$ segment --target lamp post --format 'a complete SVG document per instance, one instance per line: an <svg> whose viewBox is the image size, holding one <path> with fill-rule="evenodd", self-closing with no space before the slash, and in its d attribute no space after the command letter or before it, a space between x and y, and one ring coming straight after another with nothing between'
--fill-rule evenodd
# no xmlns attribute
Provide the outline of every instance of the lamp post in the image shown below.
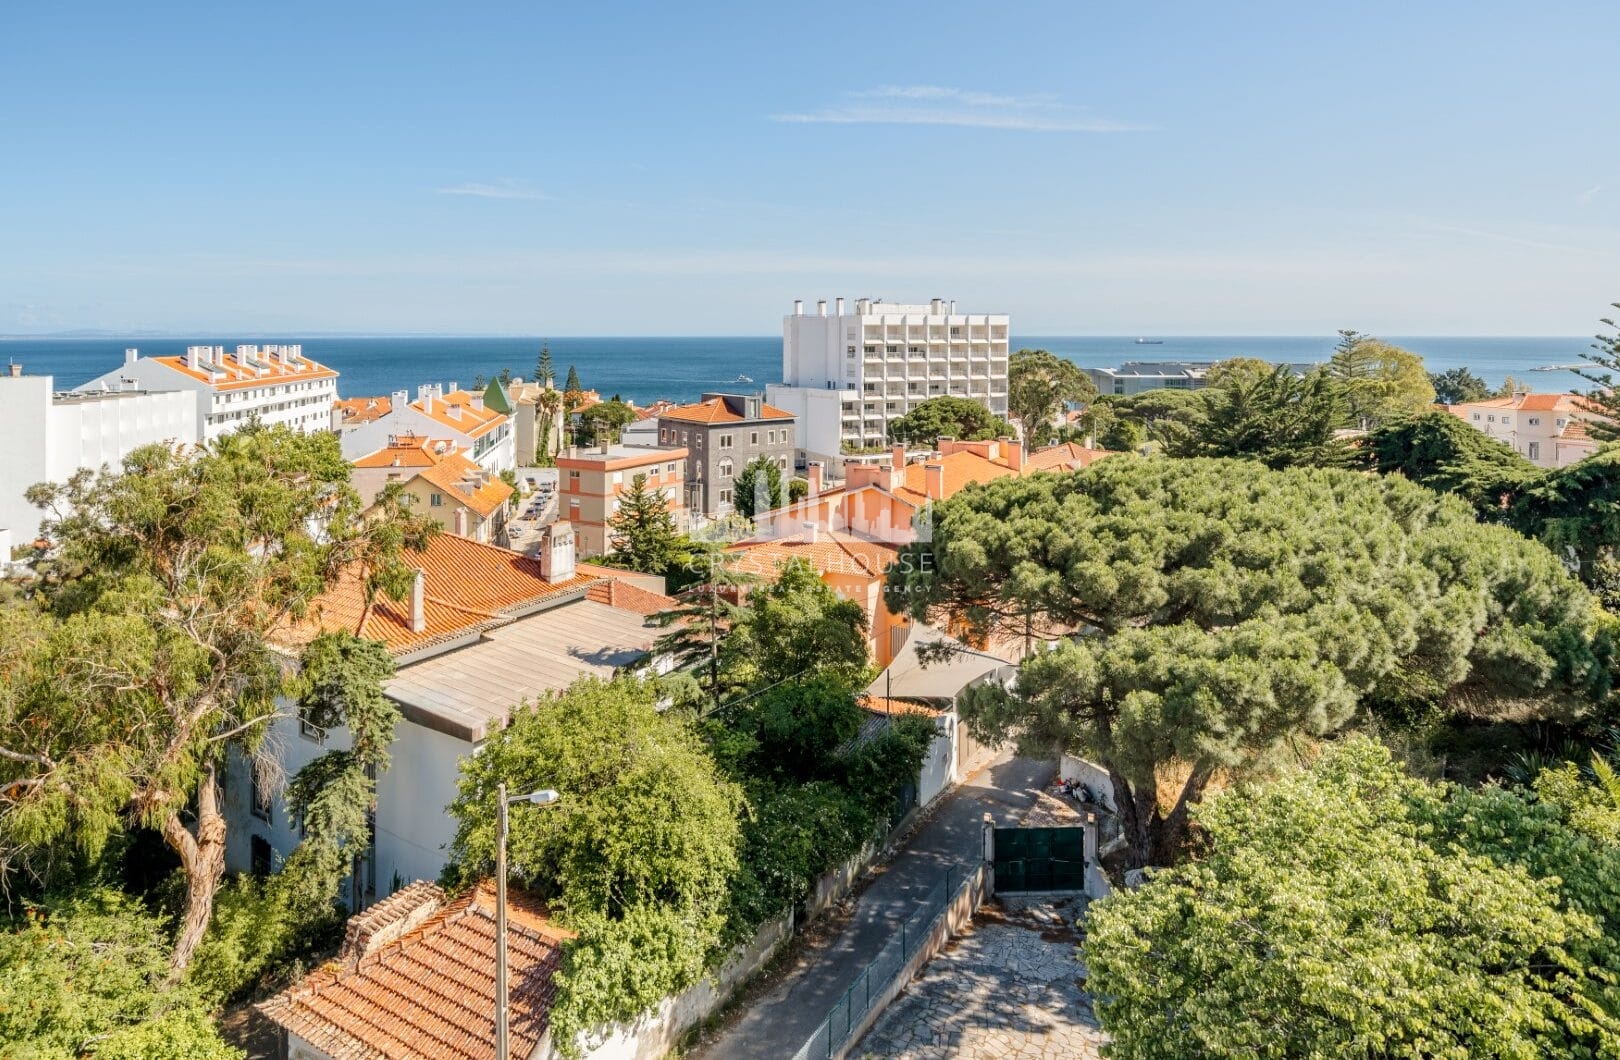
<svg viewBox="0 0 1620 1060"><path fill-rule="evenodd" d="M498 786L497 831L497 906L496 915L497 955L495 1018L497 1060L509 1060L508 1007L508 966L506 878L507 867L508 807L513 803L525 802L541 806L555 804L561 797L554 789L543 789L517 796L508 796L506 784L502 781Z"/></svg>

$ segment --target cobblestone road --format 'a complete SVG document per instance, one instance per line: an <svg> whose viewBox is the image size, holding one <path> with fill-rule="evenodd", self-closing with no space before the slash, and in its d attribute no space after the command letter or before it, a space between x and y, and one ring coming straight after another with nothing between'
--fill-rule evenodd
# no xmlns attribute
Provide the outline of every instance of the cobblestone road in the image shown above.
<svg viewBox="0 0 1620 1060"><path fill-rule="evenodd" d="M1075 1060L1098 1060L1105 1038L1094 1017L1089 996L1080 985L1085 971L1076 957L1078 905L1021 909L986 906L970 928L923 968L922 973L886 1011L851 1056L887 1060Z"/></svg>

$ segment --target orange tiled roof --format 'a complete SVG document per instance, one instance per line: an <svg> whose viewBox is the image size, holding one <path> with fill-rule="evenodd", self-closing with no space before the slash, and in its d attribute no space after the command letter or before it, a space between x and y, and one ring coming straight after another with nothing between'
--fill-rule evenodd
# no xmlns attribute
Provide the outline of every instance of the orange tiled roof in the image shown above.
<svg viewBox="0 0 1620 1060"><path fill-rule="evenodd" d="M279 359L272 361L266 356L257 362L263 369L248 366L232 352L225 352L218 366L221 380L213 381L208 371L189 368L183 355L156 356L151 359L195 380L207 383L215 390L238 390L296 380L301 381L323 378L337 378L338 372L301 355L290 366Z"/></svg>
<svg viewBox="0 0 1620 1060"><path fill-rule="evenodd" d="M893 546L840 533L823 531L815 534L813 540L807 535L743 542L733 546L730 551L746 553L751 560L749 573L768 576L795 560L808 562L818 574L849 574L883 578L899 551Z"/></svg>
<svg viewBox="0 0 1620 1060"><path fill-rule="evenodd" d="M452 430L472 438L478 438L496 429L506 418L504 414L481 405L481 395L474 395L462 390L454 390L447 394L433 397L429 407L420 399L411 403L410 407ZM473 403L476 396L480 404Z"/></svg>
<svg viewBox="0 0 1620 1060"><path fill-rule="evenodd" d="M645 616L649 616L673 609L678 604L673 598L649 591L631 582L613 578L604 578L592 584L588 591L588 597L593 601L618 609Z"/></svg>
<svg viewBox="0 0 1620 1060"><path fill-rule="evenodd" d="M459 451L452 441L408 434L400 436L389 445L352 461L354 468L371 469L396 467L407 468L424 468L434 466L447 456Z"/></svg>
<svg viewBox="0 0 1620 1060"><path fill-rule="evenodd" d="M444 640L509 620L514 613L556 597L586 590L595 579L581 575L553 585L542 578L540 561L515 552L450 534L437 534L422 553L406 553L406 562L424 572L424 630L412 631L409 597L399 602L380 596L368 605L359 571L351 570L340 575L336 584L313 602L305 619L279 639L294 645L304 643L320 632L346 630L364 638L381 640L394 655L406 654Z"/></svg>
<svg viewBox="0 0 1620 1060"><path fill-rule="evenodd" d="M1087 466L1099 459L1115 454L1106 450L1091 449L1072 442L1068 442L1029 453L1024 466L1025 472L1075 469Z"/></svg>
<svg viewBox="0 0 1620 1060"><path fill-rule="evenodd" d="M333 960L259 1007L265 1016L334 1060L488 1060L493 1057L496 951L495 887L486 880L412 930L360 957L350 966ZM551 923L546 908L534 897L515 889L508 892L509 1029L512 1058L528 1058L547 1029L563 942L573 935Z"/></svg>
<svg viewBox="0 0 1620 1060"><path fill-rule="evenodd" d="M482 518L488 518L511 499L515 489L499 478L491 476L476 463L457 453L452 452L443 456L435 463L419 472L417 476L451 496L458 503L474 511Z"/></svg>
<svg viewBox="0 0 1620 1060"><path fill-rule="evenodd" d="M1573 441L1587 441L1591 439L1589 427L1585 421L1578 419L1570 419L1560 434L1561 438Z"/></svg>
<svg viewBox="0 0 1620 1060"><path fill-rule="evenodd" d="M871 713L883 715L904 715L908 714L936 718L944 714L943 710L910 701L871 695L861 696L860 706Z"/></svg>
<svg viewBox="0 0 1620 1060"><path fill-rule="evenodd" d="M730 409L726 402L719 397L710 400L683 406L673 407L659 414L661 418L668 418L686 422L710 424L720 423L743 422L746 418ZM761 403L759 420L792 419L794 415L776 407Z"/></svg>
<svg viewBox="0 0 1620 1060"><path fill-rule="evenodd" d="M924 463L909 464L906 468L904 484L892 492L897 496L920 504L928 501L926 464L934 464L943 466L942 496L935 500L947 499L970 484L1019 474L1007 464L992 461L973 452L959 451L943 457L930 459Z"/></svg>
<svg viewBox="0 0 1620 1060"><path fill-rule="evenodd" d="M346 424L358 424L371 422L389 414L392 408L391 397L359 397L347 399L336 399L333 407L342 413L342 422Z"/></svg>

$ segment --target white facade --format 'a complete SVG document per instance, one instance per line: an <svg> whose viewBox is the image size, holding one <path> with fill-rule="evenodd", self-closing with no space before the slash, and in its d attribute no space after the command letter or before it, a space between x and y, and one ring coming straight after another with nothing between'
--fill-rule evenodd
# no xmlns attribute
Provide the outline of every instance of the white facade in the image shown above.
<svg viewBox="0 0 1620 1060"><path fill-rule="evenodd" d="M515 434L510 417L484 406L482 394L460 390L455 383L421 385L416 401L410 401L407 390L392 393L389 413L340 434L344 458L353 461L392 444L390 440L407 436L450 440L463 454L493 475L517 469Z"/></svg>
<svg viewBox="0 0 1620 1060"><path fill-rule="evenodd" d="M82 468L117 467L124 457L140 446L158 442L194 443L198 436L197 404L192 394L184 391L151 392L131 389L101 393L54 393L52 376L0 376L0 449L7 457L0 461L0 528L10 529L14 544L27 545L37 537L43 513L28 503L23 495L30 485L46 481L63 482Z"/></svg>
<svg viewBox="0 0 1620 1060"><path fill-rule="evenodd" d="M768 388L767 401L799 417L802 450L822 457L836 455L825 443L836 434L840 448L855 449L888 446L888 424L930 397L955 396L977 400L999 417L1007 414L1010 319L1007 314L960 314L954 304L937 299L925 304L888 303L865 298L853 300L853 312L846 312L846 300L838 297L830 314L826 300L818 302L816 314L806 314L800 301L784 320L783 383ZM837 417L833 419L827 394L837 394Z"/></svg>
<svg viewBox="0 0 1620 1060"><path fill-rule="evenodd" d="M232 355L220 346L190 346L183 355L142 357L136 349L125 350L125 364L77 388L82 393L100 393L133 388L157 391L182 390L193 395L200 432L195 440L210 441L235 430L255 418L267 425L284 424L305 433L331 428L331 408L337 396L337 372L303 356L300 345L238 345Z"/></svg>

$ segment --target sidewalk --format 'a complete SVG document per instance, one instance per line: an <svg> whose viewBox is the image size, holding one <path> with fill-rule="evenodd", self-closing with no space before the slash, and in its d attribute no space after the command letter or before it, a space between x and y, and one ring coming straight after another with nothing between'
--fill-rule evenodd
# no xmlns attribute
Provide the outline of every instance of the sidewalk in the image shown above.
<svg viewBox="0 0 1620 1060"><path fill-rule="evenodd" d="M847 922L795 955L793 968L771 992L754 1002L734 1023L690 1054L696 1060L724 1060L735 1057L790 1057L803 1045L861 970L874 958L902 922L941 879L947 867L980 857L983 815L989 812L998 825L1013 825L1055 774L1056 762L999 757L943 797L944 802L887 864L874 870L878 875L860 896Z"/></svg>

